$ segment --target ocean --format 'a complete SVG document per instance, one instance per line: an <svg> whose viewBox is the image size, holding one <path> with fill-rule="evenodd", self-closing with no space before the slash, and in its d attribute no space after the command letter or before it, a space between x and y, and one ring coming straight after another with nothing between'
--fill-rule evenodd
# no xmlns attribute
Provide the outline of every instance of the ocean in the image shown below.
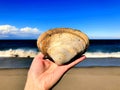
<svg viewBox="0 0 120 90"><path fill-rule="evenodd" d="M0 40L0 68L25 68L29 67L31 63L33 58L36 56L39 51L36 44L36 40ZM87 58L86 60L81 63L77 65L76 66L76 67L80 67L80 66L84 67L95 66L120 66L120 40L100 39L98 40L90 40L90 45L86 53L85 54ZM14 63L15 65L12 64Z"/></svg>

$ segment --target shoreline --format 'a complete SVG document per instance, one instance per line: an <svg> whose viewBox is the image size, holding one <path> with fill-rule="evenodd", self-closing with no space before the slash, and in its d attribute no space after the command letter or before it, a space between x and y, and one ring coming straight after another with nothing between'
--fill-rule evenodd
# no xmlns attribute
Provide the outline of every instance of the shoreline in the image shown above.
<svg viewBox="0 0 120 90"><path fill-rule="evenodd" d="M75 67L79 67L77 68L82 67L120 67L120 58L86 58L85 60L75 66ZM10 57L2 58L1 56L0 61L0 69L5 68L12 68L10 69L14 68L12 69L19 68L29 68L32 62L33 58L24 58L14 57Z"/></svg>

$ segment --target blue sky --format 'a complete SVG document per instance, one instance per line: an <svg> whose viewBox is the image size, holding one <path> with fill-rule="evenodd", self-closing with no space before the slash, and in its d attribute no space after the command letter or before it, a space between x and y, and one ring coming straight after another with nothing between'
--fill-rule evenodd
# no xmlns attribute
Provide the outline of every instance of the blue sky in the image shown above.
<svg viewBox="0 0 120 90"><path fill-rule="evenodd" d="M0 0L0 39L36 39L40 34L49 29L60 27L64 27L76 29L80 30L84 32L88 35L90 39L120 39L120 0Z"/></svg>

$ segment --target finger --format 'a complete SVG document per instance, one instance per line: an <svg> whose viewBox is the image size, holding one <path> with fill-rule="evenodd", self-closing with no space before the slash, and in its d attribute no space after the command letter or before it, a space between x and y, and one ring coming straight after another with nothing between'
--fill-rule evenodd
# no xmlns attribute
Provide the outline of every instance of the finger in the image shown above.
<svg viewBox="0 0 120 90"><path fill-rule="evenodd" d="M41 59L45 58L44 57L44 55L40 52L34 59L36 60Z"/></svg>
<svg viewBox="0 0 120 90"><path fill-rule="evenodd" d="M45 56L41 53L40 53L36 56L34 57L36 58L34 58L32 63L31 66L34 66L40 63L40 62L43 58Z"/></svg>
<svg viewBox="0 0 120 90"><path fill-rule="evenodd" d="M74 66L84 60L86 57L84 54L83 56L79 58L71 63L65 66L68 68L68 69Z"/></svg>
<svg viewBox="0 0 120 90"><path fill-rule="evenodd" d="M33 69L35 71L40 68L40 65L41 67L43 63L43 59L44 55L41 53L39 53L33 60L31 65L30 68L33 72Z"/></svg>

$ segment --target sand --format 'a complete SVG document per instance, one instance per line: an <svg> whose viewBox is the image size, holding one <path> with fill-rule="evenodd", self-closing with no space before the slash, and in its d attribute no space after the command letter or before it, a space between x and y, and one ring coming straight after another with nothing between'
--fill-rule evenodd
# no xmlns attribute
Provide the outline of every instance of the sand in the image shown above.
<svg viewBox="0 0 120 90"><path fill-rule="evenodd" d="M120 90L120 67L92 67L90 68L73 68L65 74L58 84L51 90ZM27 75L28 69L0 69L0 90L23 90L26 81L26 77Z"/></svg>
<svg viewBox="0 0 120 90"><path fill-rule="evenodd" d="M120 90L120 68L115 68L117 67L112 68L108 67L110 68L106 67L108 68L101 68L97 67L95 68L83 68L73 69L71 70L66 74L65 75L62 79L60 83L55 87L54 86L54 90Z"/></svg>
<svg viewBox="0 0 120 90"><path fill-rule="evenodd" d="M23 90L25 84L27 73L28 70L26 69L0 69L0 90Z"/></svg>

